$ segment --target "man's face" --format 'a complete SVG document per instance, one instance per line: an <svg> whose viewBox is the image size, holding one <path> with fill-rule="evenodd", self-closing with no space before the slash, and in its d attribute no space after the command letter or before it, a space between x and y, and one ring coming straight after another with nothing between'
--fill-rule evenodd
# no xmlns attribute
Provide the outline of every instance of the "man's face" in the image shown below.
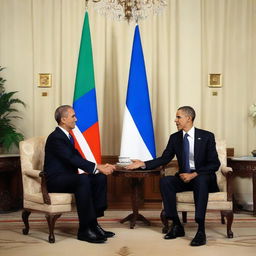
<svg viewBox="0 0 256 256"><path fill-rule="evenodd" d="M193 125L193 123L191 117L186 114L183 110L178 110L176 114L175 122L178 130L182 130L186 131L190 130L190 129Z"/></svg>
<svg viewBox="0 0 256 256"><path fill-rule="evenodd" d="M63 128L67 130L68 131L69 131L75 128L76 123L77 119L75 115L75 113L73 109L74 108L69 108L66 113L61 119L61 121Z"/></svg>

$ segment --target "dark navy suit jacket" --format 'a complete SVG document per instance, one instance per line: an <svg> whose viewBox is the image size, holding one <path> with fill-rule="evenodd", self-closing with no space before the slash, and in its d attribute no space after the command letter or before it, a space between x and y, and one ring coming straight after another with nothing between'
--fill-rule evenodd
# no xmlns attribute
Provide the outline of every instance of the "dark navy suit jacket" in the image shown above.
<svg viewBox="0 0 256 256"><path fill-rule="evenodd" d="M63 131L59 127L55 127L57 128L48 136L46 143L45 150L45 154L44 171L46 172L47 180L48 180L59 175L77 173L78 169L79 168L90 174L94 171L95 167L95 163L89 161L84 159L80 154L74 147L69 139Z"/></svg>
<svg viewBox="0 0 256 256"><path fill-rule="evenodd" d="M203 130L195 128L194 152L195 170L198 174L213 174L215 177L215 172L219 169L220 163L216 149L214 134L208 131ZM170 162L174 157L176 155L178 162L179 168L179 172L182 172L183 161L182 157L183 141L183 134L182 129L170 136L167 146L163 153L161 157L156 158L156 159L145 162L146 166L146 169L153 169L166 164Z"/></svg>

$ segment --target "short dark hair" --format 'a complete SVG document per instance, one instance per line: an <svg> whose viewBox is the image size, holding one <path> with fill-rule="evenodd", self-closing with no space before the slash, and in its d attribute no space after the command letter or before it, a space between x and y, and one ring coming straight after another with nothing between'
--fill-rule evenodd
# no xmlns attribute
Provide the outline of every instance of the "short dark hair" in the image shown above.
<svg viewBox="0 0 256 256"><path fill-rule="evenodd" d="M61 120L61 118L67 116L67 110L71 108L72 110L72 106L68 105L62 105L58 107L55 111L55 119L58 124L60 124Z"/></svg>
<svg viewBox="0 0 256 256"><path fill-rule="evenodd" d="M192 120L193 122L196 116L195 110L193 108L189 106L181 106L183 107L179 107L178 110L181 110L185 112L186 114L192 118Z"/></svg>

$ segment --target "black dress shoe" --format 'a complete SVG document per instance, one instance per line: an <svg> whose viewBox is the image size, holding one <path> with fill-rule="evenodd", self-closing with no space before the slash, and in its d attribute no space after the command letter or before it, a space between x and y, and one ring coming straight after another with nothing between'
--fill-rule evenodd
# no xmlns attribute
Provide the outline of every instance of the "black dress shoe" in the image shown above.
<svg viewBox="0 0 256 256"><path fill-rule="evenodd" d="M206 237L205 232L201 231L198 231L193 239L190 244L192 246L198 246L205 245L206 243Z"/></svg>
<svg viewBox="0 0 256 256"><path fill-rule="evenodd" d="M96 225L92 227L94 228L92 228L96 234L97 234L106 238L110 238L114 236L116 234L113 232L104 230L99 224Z"/></svg>
<svg viewBox="0 0 256 256"><path fill-rule="evenodd" d="M99 235L94 231L90 228L87 228L82 231L79 230L78 232L77 239L82 241L86 241L92 243L104 243L107 239L104 237L100 235Z"/></svg>
<svg viewBox="0 0 256 256"><path fill-rule="evenodd" d="M183 226L181 225L173 225L171 229L164 237L164 239L174 239L178 237L182 237L185 236L185 232Z"/></svg>

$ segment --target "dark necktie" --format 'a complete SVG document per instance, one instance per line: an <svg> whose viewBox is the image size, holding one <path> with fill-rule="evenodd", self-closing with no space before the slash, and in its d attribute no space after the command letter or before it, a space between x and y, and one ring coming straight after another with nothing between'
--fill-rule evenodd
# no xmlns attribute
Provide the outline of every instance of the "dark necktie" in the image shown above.
<svg viewBox="0 0 256 256"><path fill-rule="evenodd" d="M74 144L74 139L72 135L70 134L69 133L69 138L71 143L72 143L73 146Z"/></svg>
<svg viewBox="0 0 256 256"><path fill-rule="evenodd" d="M187 172L187 173L191 172L189 162L189 145L188 136L190 136L186 133L184 136L183 141L183 172Z"/></svg>

